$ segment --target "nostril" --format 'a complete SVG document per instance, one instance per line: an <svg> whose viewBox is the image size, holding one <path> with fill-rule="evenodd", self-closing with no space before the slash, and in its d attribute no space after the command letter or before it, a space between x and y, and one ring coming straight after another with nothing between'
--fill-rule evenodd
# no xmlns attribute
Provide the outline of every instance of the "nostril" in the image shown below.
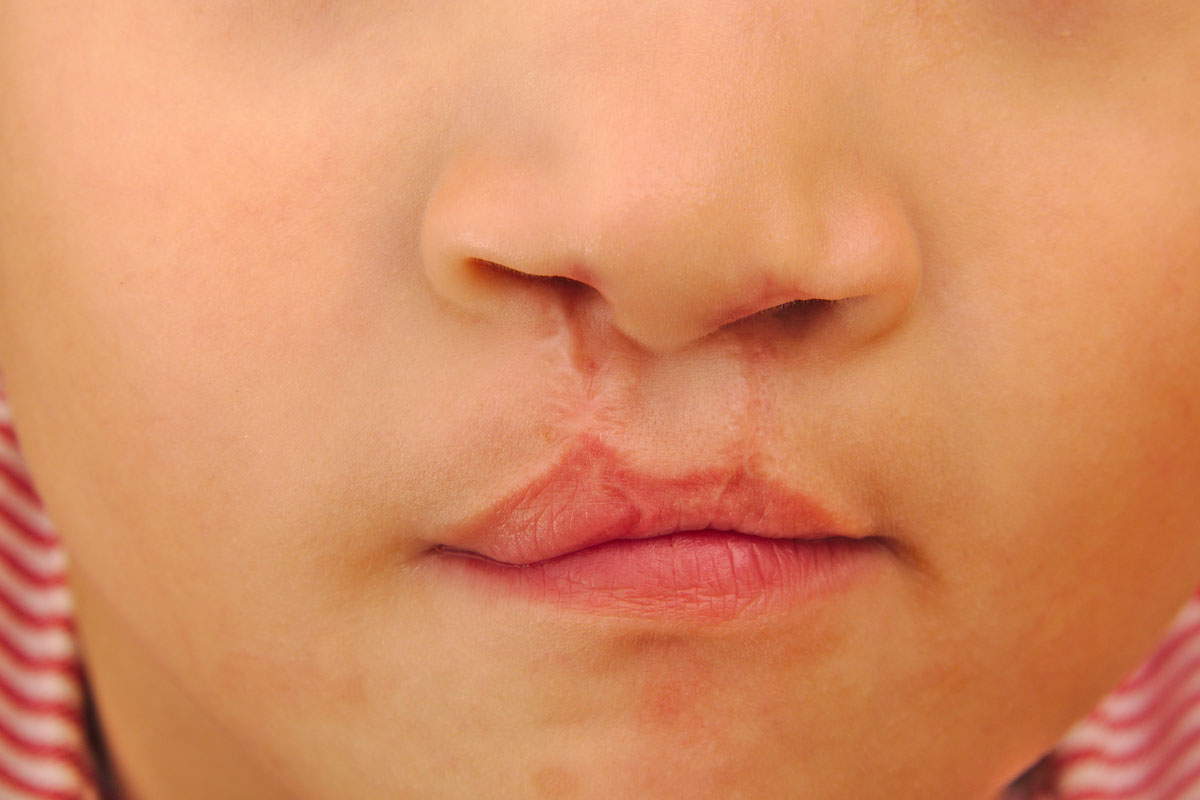
<svg viewBox="0 0 1200 800"><path fill-rule="evenodd" d="M827 324L833 309L840 307L842 301L823 298L812 298L808 299L797 299L763 309L737 318L721 327L726 330L743 329L748 325L752 327L760 325L777 326L780 334L792 335L805 331L810 331L812 327L823 323Z"/></svg>
<svg viewBox="0 0 1200 800"><path fill-rule="evenodd" d="M742 319L750 319L767 316L776 319L801 315L809 315L832 307L836 301L829 299L814 298L810 299L798 299L758 311Z"/></svg>
<svg viewBox="0 0 1200 800"><path fill-rule="evenodd" d="M489 260L478 258L467 258L465 264L465 268L472 273L474 277L484 280L504 280L517 277L521 274L501 264Z"/></svg>
<svg viewBox="0 0 1200 800"><path fill-rule="evenodd" d="M466 266L478 279L498 286L506 284L527 284L532 282L574 292L578 292L588 288L586 283L561 275L547 275L517 270L500 263L480 258L468 258Z"/></svg>

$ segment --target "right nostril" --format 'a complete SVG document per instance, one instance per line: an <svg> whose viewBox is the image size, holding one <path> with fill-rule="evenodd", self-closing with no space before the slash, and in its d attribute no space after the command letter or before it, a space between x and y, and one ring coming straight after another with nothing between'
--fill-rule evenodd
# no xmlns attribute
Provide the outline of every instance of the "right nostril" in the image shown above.
<svg viewBox="0 0 1200 800"><path fill-rule="evenodd" d="M587 288L587 285L577 280L562 275L546 275L524 272L509 267L497 262L479 258L468 258L467 263L468 267L482 280L495 283L502 282L519 281L524 284L532 281L537 283L577 291Z"/></svg>

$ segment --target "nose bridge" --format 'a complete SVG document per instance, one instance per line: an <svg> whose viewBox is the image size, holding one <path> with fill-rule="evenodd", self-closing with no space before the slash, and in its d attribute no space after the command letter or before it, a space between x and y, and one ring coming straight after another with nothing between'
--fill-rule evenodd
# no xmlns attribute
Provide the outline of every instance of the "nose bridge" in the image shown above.
<svg viewBox="0 0 1200 800"><path fill-rule="evenodd" d="M701 0L695 4L642 4L675 12L651 17L639 34L605 33L584 40L590 45L561 56L555 145L551 152L559 179L576 189L567 205L597 264L607 257L654 258L663 281L673 281L670 265L700 266L713 255L769 263L774 248L801 240L814 243L815 210L809 202L820 176L803 165L815 163L823 131L798 123L797 107L818 103L815 77L800 80L798 60L784 57L776 29L735 2L721 15L688 10L715 4Z"/></svg>
<svg viewBox="0 0 1200 800"><path fill-rule="evenodd" d="M836 156L823 87L834 57L795 56L797 20L785 25L751 9L770 5L729 3L716 15L717 0L688 3L644 3L619 21L592 16L572 27L541 29L512 75L493 75L483 84L494 87L474 131L461 136L430 199L421 236L427 271L435 288L473 310L508 317L545 284L498 281L478 264L491 264L532 277L566 277L589 285L605 299L615 326L650 349L676 349L742 317L792 301L868 294L887 280L871 253L898 250L889 244L859 246L854 263L832 264L839 221L828 216L836 193L841 208L866 208L844 184L846 159ZM896 231L874 225L886 238Z"/></svg>

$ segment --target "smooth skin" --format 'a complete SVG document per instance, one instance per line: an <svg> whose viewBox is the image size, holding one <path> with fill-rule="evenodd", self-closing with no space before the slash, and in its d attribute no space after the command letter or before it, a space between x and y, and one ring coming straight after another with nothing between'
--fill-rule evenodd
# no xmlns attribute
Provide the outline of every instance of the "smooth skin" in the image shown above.
<svg viewBox="0 0 1200 800"><path fill-rule="evenodd" d="M1192 0L656 0L107 0L0 0L0 364L31 473L67 545L82 646L124 800L377 800L442 798L991 800L1146 655L1200 580L1200 11ZM695 627L596 618L494 597L444 578L435 549L451 526L535 476L587 436L667 476L701 465L752 468L839 507L895 546L887 565L847 591L769 618Z"/></svg>

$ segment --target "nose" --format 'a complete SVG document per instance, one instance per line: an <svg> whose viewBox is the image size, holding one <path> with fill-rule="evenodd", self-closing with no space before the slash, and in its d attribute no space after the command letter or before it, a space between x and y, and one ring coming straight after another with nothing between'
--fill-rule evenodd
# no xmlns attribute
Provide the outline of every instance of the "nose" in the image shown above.
<svg viewBox="0 0 1200 800"><path fill-rule="evenodd" d="M820 105L846 93L796 90L820 80L761 43L738 41L734 50L777 62L719 68L710 31L702 41L676 42L640 59L637 43L620 42L620 69L609 55L602 70L585 57L563 57L552 65L526 60L519 89L498 89L487 104L487 120L464 114L427 204L421 228L421 253L429 282L442 297L474 316L507 324L533 325L549 304L574 302L584 295L605 308L613 326L647 351L668 352L686 348L719 330L805 322L805 330L822 330L820 340L847 346L874 340L901 323L921 275L918 242L896 187L835 121L854 117ZM674 36L687 36L684 26L675 26Z"/></svg>

